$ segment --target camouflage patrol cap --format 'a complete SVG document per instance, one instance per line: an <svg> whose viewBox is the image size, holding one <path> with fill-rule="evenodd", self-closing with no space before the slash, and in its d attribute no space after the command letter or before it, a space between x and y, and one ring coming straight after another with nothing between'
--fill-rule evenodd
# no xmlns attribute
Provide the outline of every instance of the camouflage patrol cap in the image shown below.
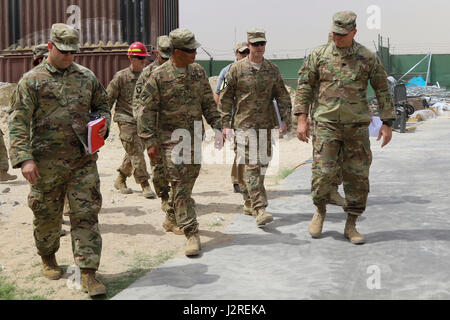
<svg viewBox="0 0 450 320"><path fill-rule="evenodd" d="M196 41L195 36L192 32L186 29L182 28L178 28L170 32L169 36L173 46L173 48L179 48L196 49L198 48L202 45Z"/></svg>
<svg viewBox="0 0 450 320"><path fill-rule="evenodd" d="M170 40L169 36L165 35L158 37L157 42L157 49L159 53L159 54L162 58L167 59L172 55L172 48L173 50L172 44Z"/></svg>
<svg viewBox="0 0 450 320"><path fill-rule="evenodd" d="M40 58L47 57L48 55L48 44L44 43L46 44L42 44L36 45L34 49L33 50L33 60L36 60Z"/></svg>
<svg viewBox="0 0 450 320"><path fill-rule="evenodd" d="M346 35L352 31L356 28L356 20L357 16L354 12L350 11L340 11L342 12L338 12L333 15L333 21L331 31L338 34L345 35Z"/></svg>
<svg viewBox="0 0 450 320"><path fill-rule="evenodd" d="M79 34L77 30L65 24L59 23L52 25L51 32L51 42L55 44L58 49L64 51L78 51L79 47L78 46Z"/></svg>
<svg viewBox="0 0 450 320"><path fill-rule="evenodd" d="M265 31L261 29L252 29L254 30L250 30L247 32L248 40L249 43L253 43L257 42L266 41Z"/></svg>
<svg viewBox="0 0 450 320"><path fill-rule="evenodd" d="M235 52L237 51L241 53L245 50L248 49L249 49L246 42L240 42L236 44L235 48Z"/></svg>

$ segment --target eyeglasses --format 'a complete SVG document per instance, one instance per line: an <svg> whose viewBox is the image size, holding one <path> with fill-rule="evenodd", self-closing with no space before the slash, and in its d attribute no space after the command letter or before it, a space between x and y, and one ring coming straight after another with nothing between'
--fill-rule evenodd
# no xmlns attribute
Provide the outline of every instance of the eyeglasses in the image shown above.
<svg viewBox="0 0 450 320"><path fill-rule="evenodd" d="M136 59L140 60L144 60L146 58L142 56L132 56L130 57Z"/></svg>
<svg viewBox="0 0 450 320"><path fill-rule="evenodd" d="M251 52L249 51L251 50L247 49L241 52L239 52L240 54L245 55L247 55Z"/></svg>
<svg viewBox="0 0 450 320"><path fill-rule="evenodd" d="M77 52L75 51L67 51L58 49L56 45L54 45L54 46L60 53L65 55L68 54L74 54Z"/></svg>
<svg viewBox="0 0 450 320"><path fill-rule="evenodd" d="M196 49L180 48L175 48L177 49L184 52L189 53L194 53L198 50Z"/></svg>
<svg viewBox="0 0 450 320"><path fill-rule="evenodd" d="M266 42L264 41L259 41L261 42L250 43L250 45L256 47L261 46L265 46L266 44Z"/></svg>

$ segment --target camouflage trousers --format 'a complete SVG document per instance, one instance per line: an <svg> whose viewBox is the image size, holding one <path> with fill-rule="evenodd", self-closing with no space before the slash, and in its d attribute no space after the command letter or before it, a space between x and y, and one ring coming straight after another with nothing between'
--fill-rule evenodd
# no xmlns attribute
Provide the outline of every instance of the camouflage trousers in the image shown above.
<svg viewBox="0 0 450 320"><path fill-rule="evenodd" d="M243 164L237 164L237 155L235 155L235 157L232 169L231 175L231 179L233 184L240 184L244 183L244 179L245 165Z"/></svg>
<svg viewBox="0 0 450 320"><path fill-rule="evenodd" d="M332 183L333 188L338 189L339 185L343 184L342 183L343 178L342 177L342 165L343 157L341 152L339 155L338 162L338 166L340 169L337 174L334 181ZM312 144L314 145L315 138L314 131L313 129L312 138ZM313 165L314 167L314 162Z"/></svg>
<svg viewBox="0 0 450 320"><path fill-rule="evenodd" d="M264 186L265 174L272 156L272 151L271 134L270 129L262 129L260 130L248 130L244 132L245 138L240 141L238 137L240 131L236 131L237 136L235 140L235 151L237 155L236 162L239 165L244 165L244 179L238 184L243 193L243 197L245 202L251 201L252 209L265 208L268 206L267 194Z"/></svg>
<svg viewBox="0 0 450 320"><path fill-rule="evenodd" d="M9 170L9 166L7 149L5 145L5 144L2 131L0 129L0 170L7 171Z"/></svg>
<svg viewBox="0 0 450 320"><path fill-rule="evenodd" d="M102 197L100 191L100 182L95 159L90 155L76 160L44 159L35 160L41 177L36 184L32 186L28 199L28 204L34 215L34 237L38 255L48 255L57 252L60 246L60 239L64 201L66 194L69 202L72 246L75 262L80 268L87 268L98 269L100 261L102 246L102 240L98 225L98 216L102 203Z"/></svg>
<svg viewBox="0 0 450 320"><path fill-rule="evenodd" d="M137 134L137 126L134 124L123 122L118 122L120 133L120 137L121 141L126 153L119 169L117 170L127 177L134 175L135 180L138 185L144 182L149 180L149 176L144 155L144 147L141 140Z"/></svg>
<svg viewBox="0 0 450 320"><path fill-rule="evenodd" d="M152 174L152 180L154 187L156 193L159 198L169 198L170 187L169 182L167 178L167 173L166 166L164 162L162 157L157 161L150 161L151 168Z"/></svg>
<svg viewBox="0 0 450 320"><path fill-rule="evenodd" d="M313 147L312 184L312 197L315 205L319 205L327 203L329 199L329 194L333 185L338 179L339 172L342 172L342 177L346 203L343 208L345 212L360 216L365 211L369 188L369 171L372 160L368 128L368 123L358 124L340 124L325 122L317 122L314 132L315 137Z"/></svg>
<svg viewBox="0 0 450 320"><path fill-rule="evenodd" d="M199 164L176 164L172 155L172 151L175 145L171 144L169 145L162 145L160 148L162 158L167 170L167 176L171 186L171 195L169 203L175 213L175 217L177 225L184 233L187 236L198 231L198 225L197 217L192 196L192 191L196 180L200 173L201 165Z"/></svg>

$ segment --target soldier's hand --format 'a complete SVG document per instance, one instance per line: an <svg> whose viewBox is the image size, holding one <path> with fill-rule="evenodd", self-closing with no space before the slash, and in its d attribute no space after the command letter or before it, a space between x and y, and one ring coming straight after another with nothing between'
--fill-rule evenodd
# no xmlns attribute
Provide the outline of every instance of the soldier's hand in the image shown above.
<svg viewBox="0 0 450 320"><path fill-rule="evenodd" d="M230 142L234 137L234 130L228 127L224 128L223 127L222 133L225 139L229 140Z"/></svg>
<svg viewBox="0 0 450 320"><path fill-rule="evenodd" d="M298 116L297 135L298 139L301 141L308 143L310 135L310 124L307 118L306 119L306 114L301 114Z"/></svg>
<svg viewBox="0 0 450 320"><path fill-rule="evenodd" d="M22 173L24 177L31 185L35 185L37 183L37 179L42 178L39 174L38 169L34 161L32 160L28 160L24 162L23 161L21 168Z"/></svg>
<svg viewBox="0 0 450 320"><path fill-rule="evenodd" d="M147 153L150 159L155 162L158 161L161 156L160 153L159 148L156 146L152 146L154 147L150 147L147 149Z"/></svg>
<svg viewBox="0 0 450 320"><path fill-rule="evenodd" d="M221 150L222 149L225 142L225 138L223 133L219 130L214 130L215 134L215 148L219 150Z"/></svg>
<svg viewBox="0 0 450 320"><path fill-rule="evenodd" d="M107 129L106 125L104 126L100 129L98 133L100 137L104 137L106 135Z"/></svg>
<svg viewBox="0 0 450 320"><path fill-rule="evenodd" d="M382 145L381 146L382 148L390 142L392 138L392 127L386 125L382 125L377 140L378 141L383 137Z"/></svg>

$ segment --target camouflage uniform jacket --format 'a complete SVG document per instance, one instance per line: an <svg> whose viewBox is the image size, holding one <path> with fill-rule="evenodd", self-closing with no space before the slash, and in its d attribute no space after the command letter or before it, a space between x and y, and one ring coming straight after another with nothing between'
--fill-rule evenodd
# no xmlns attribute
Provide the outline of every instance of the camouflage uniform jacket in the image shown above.
<svg viewBox="0 0 450 320"><path fill-rule="evenodd" d="M264 59L260 70L256 70L247 57L231 65L229 70L225 79L226 85L222 92L219 100L218 109L224 113L223 122L223 127L230 127L233 121L233 128L238 129L270 129L278 126L278 122L272 99L277 99L279 109L282 120L289 126L291 106L291 102L289 94L282 79L279 69L274 63ZM232 114L233 104L235 108L233 120Z"/></svg>
<svg viewBox="0 0 450 320"><path fill-rule="evenodd" d="M107 129L110 124L110 111L108 106L106 92L93 73L88 69L75 63L63 71L57 70L45 60L41 64L25 74L19 82L11 99L9 115L10 149L11 162L14 168L19 168L24 161L45 157L54 157L66 159L75 159L86 155L87 145L87 124L89 120L89 113L94 112L107 118Z"/></svg>
<svg viewBox="0 0 450 320"><path fill-rule="evenodd" d="M194 63L187 66L185 73L178 70L170 60L154 70L149 79L144 86L140 96L141 104L136 111L138 120L137 124L139 136L143 139L145 147L147 148L161 144L168 144L179 141L172 141L171 138L173 132L178 129L184 129L190 132L192 140L194 136L194 121L202 121L202 114L208 123L215 129L221 130L221 115L217 108L209 82L206 76L205 71L199 64ZM159 114L159 127L156 125Z"/></svg>
<svg viewBox="0 0 450 320"><path fill-rule="evenodd" d="M370 112L367 99L367 88L369 80L375 91L379 104L380 119L395 119L396 115L390 93L386 74L379 58L365 47L354 41L352 47L348 49L340 49L332 42L314 49L305 61L299 72L298 86L295 99L294 110L295 116L301 113L308 114L310 106L316 97L317 101L314 105L313 118L317 121L344 123L362 123L371 121Z"/></svg>
<svg viewBox="0 0 450 320"><path fill-rule="evenodd" d="M133 116L133 100L136 82L141 74L141 72L133 72L130 67L129 67L116 73L106 89L111 110L116 102L114 118L114 122L123 122L136 124L136 122Z"/></svg>
<svg viewBox="0 0 450 320"><path fill-rule="evenodd" d="M135 88L133 100L133 115L135 120L137 120L137 116L135 111L138 109L138 105L140 102L139 98L142 91L142 89L146 82L149 78L151 73L158 67L160 66L157 59L149 65L144 68L139 77L136 83Z"/></svg>

